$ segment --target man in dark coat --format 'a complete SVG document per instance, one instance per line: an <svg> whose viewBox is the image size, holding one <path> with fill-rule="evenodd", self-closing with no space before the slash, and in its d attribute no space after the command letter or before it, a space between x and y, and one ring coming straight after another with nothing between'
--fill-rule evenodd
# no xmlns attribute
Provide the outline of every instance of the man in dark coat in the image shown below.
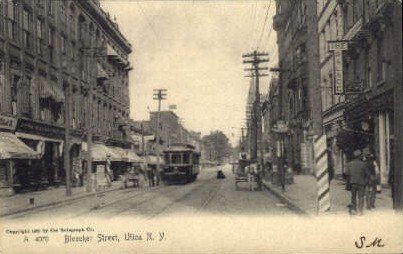
<svg viewBox="0 0 403 254"><path fill-rule="evenodd" d="M355 158L347 164L347 171L346 173L349 179L351 186L351 192L352 196L351 205L352 210L357 211L357 196L358 198L358 214L361 215L363 214L364 201L365 189L368 182L369 176L369 165L361 151L354 152Z"/></svg>

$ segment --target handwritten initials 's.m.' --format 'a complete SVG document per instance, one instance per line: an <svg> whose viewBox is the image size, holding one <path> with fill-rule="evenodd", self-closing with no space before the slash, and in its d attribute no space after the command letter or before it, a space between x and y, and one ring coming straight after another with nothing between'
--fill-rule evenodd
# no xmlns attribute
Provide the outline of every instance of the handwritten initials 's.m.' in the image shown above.
<svg viewBox="0 0 403 254"><path fill-rule="evenodd" d="M366 245L364 244L366 240L366 238L365 236L361 236L359 240L359 242L355 241L355 246L360 249L364 247L366 248L375 247L384 247L384 244L382 244L382 238L375 237L375 239L373 241Z"/></svg>

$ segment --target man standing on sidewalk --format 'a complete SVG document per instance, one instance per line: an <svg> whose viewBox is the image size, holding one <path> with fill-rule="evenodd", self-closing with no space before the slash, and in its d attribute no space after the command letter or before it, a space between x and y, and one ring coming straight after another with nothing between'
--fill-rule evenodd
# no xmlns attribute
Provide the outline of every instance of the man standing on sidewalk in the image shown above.
<svg viewBox="0 0 403 254"><path fill-rule="evenodd" d="M369 167L368 163L360 150L354 152L355 158L347 164L347 170L346 174L350 181L352 198L351 203L351 210L357 213L357 194L358 196L358 216L363 214L364 201L365 189L368 182L369 172Z"/></svg>

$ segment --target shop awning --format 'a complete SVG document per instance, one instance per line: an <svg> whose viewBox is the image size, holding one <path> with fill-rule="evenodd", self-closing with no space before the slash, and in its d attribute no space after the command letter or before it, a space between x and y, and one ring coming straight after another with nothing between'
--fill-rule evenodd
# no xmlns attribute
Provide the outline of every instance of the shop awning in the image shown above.
<svg viewBox="0 0 403 254"><path fill-rule="evenodd" d="M53 84L44 79L41 79L40 81L39 88L39 92L40 98L50 98L57 102L62 102L65 100L64 91L59 87L58 87L56 83L53 83Z"/></svg>
<svg viewBox="0 0 403 254"><path fill-rule="evenodd" d="M141 163L144 162L144 159L137 155L134 151L130 150L128 150L128 156L129 162Z"/></svg>
<svg viewBox="0 0 403 254"><path fill-rule="evenodd" d="M106 161L108 157L112 161L120 161L122 160L121 156L111 149L106 146L102 144L93 144L92 148L91 146L92 160L95 161Z"/></svg>
<svg viewBox="0 0 403 254"><path fill-rule="evenodd" d="M17 136L11 133L4 132L0 132L0 159L38 159L40 158L40 154L36 152L19 139L18 138Z"/></svg>
<svg viewBox="0 0 403 254"><path fill-rule="evenodd" d="M140 163L145 161L140 157L133 151L128 149L124 149L119 147L113 147L112 150L122 158L122 161L129 162L133 162ZM110 146L109 148L111 148Z"/></svg>
<svg viewBox="0 0 403 254"><path fill-rule="evenodd" d="M146 160L147 164L156 165L157 163L157 156L151 155L145 157L145 162ZM159 157L159 162L160 164L164 164L164 161L162 157Z"/></svg>

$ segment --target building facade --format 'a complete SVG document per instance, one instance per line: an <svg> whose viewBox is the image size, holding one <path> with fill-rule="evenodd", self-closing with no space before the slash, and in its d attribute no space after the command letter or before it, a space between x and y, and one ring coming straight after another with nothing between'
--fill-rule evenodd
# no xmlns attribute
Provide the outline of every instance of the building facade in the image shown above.
<svg viewBox="0 0 403 254"><path fill-rule="evenodd" d="M318 129L318 121L312 121L314 116L317 115L321 108L320 101L316 99L318 95L318 75L319 71L318 64L318 56L317 24L316 15L317 7L315 1L305 0L289 1L291 0L276 0L276 14L273 19L273 29L277 31L277 41L279 52L279 101L281 110L279 118L287 124L289 130L288 134L283 136L284 146L283 151L287 164L295 168L306 165L307 168L310 168L306 154L309 149L309 133L312 128Z"/></svg>
<svg viewBox="0 0 403 254"><path fill-rule="evenodd" d="M340 4L336 1L318 1L318 22L319 44L320 81L321 83L321 94L323 117L323 122L324 132L327 138L328 154L328 160L329 170L336 175L341 175L344 171L344 166L346 162L345 153L337 145L337 134L342 129L345 124L344 112L345 110L345 95L337 93L335 85L335 65L333 52L328 50L330 41L342 41L344 34L344 17L344 13Z"/></svg>
<svg viewBox="0 0 403 254"><path fill-rule="evenodd" d="M393 47L394 43L401 42L402 35L401 24L401 2L392 0L379 0L377 1L337 1L343 17L343 22L337 25L344 31L342 39L348 42L348 50L344 52L343 63L344 88L345 98L344 112L345 122L342 133L353 133L356 138L361 140L355 148L366 150L374 154L380 169L382 185L387 185L393 161L394 132L394 103L393 90L396 84L401 84L401 46ZM351 157L351 151L347 150L347 157Z"/></svg>
<svg viewBox="0 0 403 254"><path fill-rule="evenodd" d="M16 128L10 131L33 150L41 155L39 160L16 160L14 168L8 170L8 182L31 181L30 178L35 178L39 181L46 179L50 184L65 181L65 165L62 160L68 151L72 170L85 175L86 164L93 156L87 153L89 147L93 154L97 152L96 144L128 148L130 144L127 138L127 120L129 116L128 75L130 68L128 56L131 52L131 45L120 32L117 24L101 9L99 1L6 0L0 2L0 111L1 115L15 119L17 123ZM28 165L28 176L20 170ZM69 137L65 143L66 134Z"/></svg>
<svg viewBox="0 0 403 254"><path fill-rule="evenodd" d="M263 102L262 106L263 128L263 134L264 146L266 157L265 159L272 162L275 157L273 153L277 152L276 151L275 143L276 137L275 139L275 134L272 130L275 124L279 119L279 102L278 98L279 94L278 83L278 79L273 77L270 83L269 90Z"/></svg>

